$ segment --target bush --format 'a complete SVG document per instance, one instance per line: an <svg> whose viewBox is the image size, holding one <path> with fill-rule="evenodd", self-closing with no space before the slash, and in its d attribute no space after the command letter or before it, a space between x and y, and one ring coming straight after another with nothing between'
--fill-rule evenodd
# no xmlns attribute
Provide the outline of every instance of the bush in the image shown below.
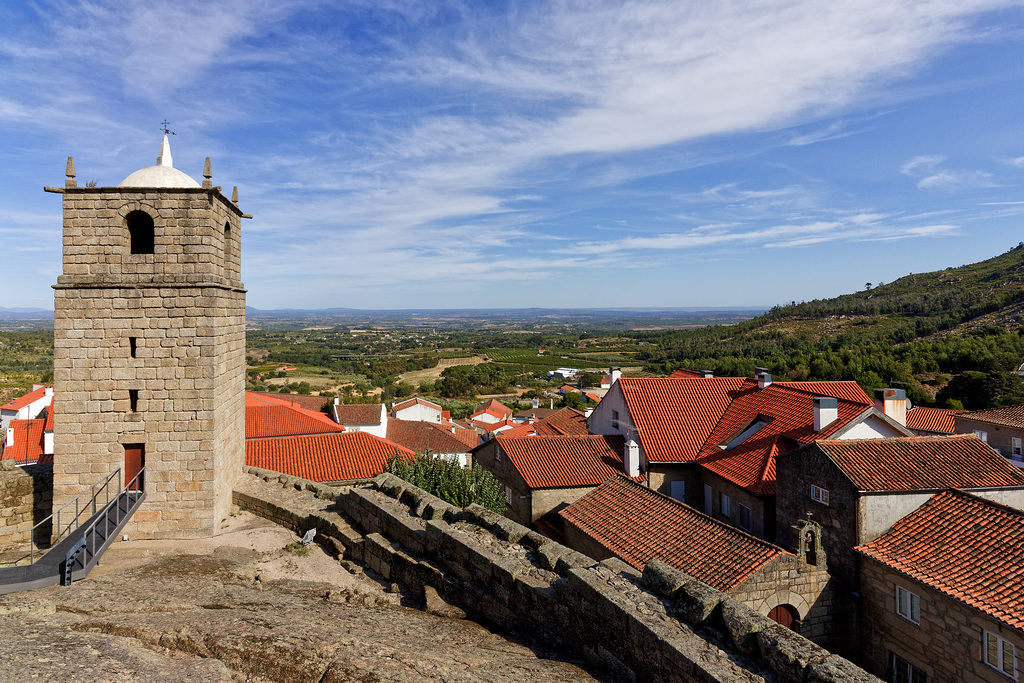
<svg viewBox="0 0 1024 683"><path fill-rule="evenodd" d="M504 514L506 505L501 484L488 472L483 470L479 465L475 465L472 470L463 468L456 462L426 454L421 453L412 458L392 456L389 460L385 470L451 504L464 508L471 504L475 503L500 514Z"/></svg>

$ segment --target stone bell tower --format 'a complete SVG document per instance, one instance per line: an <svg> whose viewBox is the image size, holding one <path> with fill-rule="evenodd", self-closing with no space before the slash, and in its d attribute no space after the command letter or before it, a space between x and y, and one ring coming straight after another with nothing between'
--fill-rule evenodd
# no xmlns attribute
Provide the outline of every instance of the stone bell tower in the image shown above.
<svg viewBox="0 0 1024 683"><path fill-rule="evenodd" d="M45 190L63 194L63 269L55 288L54 359L54 510L120 467L126 484L145 466L140 483L148 498L124 531L137 537L184 538L213 535L230 511L233 484L244 463L245 290L241 281L240 224L244 215L237 206L237 187L230 201L212 184L208 157L202 185L173 166L166 133L156 165L134 172L116 187L77 187L72 158L68 159L65 187Z"/></svg>

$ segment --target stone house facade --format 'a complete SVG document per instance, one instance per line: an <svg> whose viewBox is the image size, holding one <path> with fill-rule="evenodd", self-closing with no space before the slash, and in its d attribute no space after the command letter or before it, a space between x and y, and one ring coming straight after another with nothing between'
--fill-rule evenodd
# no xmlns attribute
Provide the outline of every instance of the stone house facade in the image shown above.
<svg viewBox="0 0 1024 683"><path fill-rule="evenodd" d="M1024 661L1024 629L1024 514L972 495L950 490L934 495L927 503L894 525L891 531L856 549L861 556L860 577L862 612L862 664L866 669L889 680L991 682L1018 680Z"/></svg>
<svg viewBox="0 0 1024 683"><path fill-rule="evenodd" d="M974 433L1018 467L1024 468L1024 405L1016 405L1000 408L954 414L954 432L959 433Z"/></svg>
<svg viewBox="0 0 1024 683"><path fill-rule="evenodd" d="M172 166L166 134L157 165L135 172L116 187L77 187L70 157L65 188L46 188L63 195L63 273L55 286L54 343L55 424L54 507L59 506L119 467L126 482L145 467L143 486L149 496L125 531L140 537L191 537L214 534L230 511L232 486L244 463L244 418L245 290L241 281L241 209L207 178L202 186Z"/></svg>
<svg viewBox="0 0 1024 683"><path fill-rule="evenodd" d="M796 540L789 532L795 524L809 516L822 526L822 543L829 559L829 571L852 587L858 583L858 556L854 548L887 532L893 524L922 505L938 491L950 488L967 490L1000 503L1024 508L1024 474L1009 464L973 435L857 440L821 440L777 457L776 466L778 480L777 511L780 546L794 547Z"/></svg>

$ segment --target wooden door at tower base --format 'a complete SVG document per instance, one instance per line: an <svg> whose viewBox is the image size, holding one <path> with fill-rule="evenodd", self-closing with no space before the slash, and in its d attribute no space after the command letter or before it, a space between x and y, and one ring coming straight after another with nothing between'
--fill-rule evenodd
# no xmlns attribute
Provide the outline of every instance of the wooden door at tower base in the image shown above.
<svg viewBox="0 0 1024 683"><path fill-rule="evenodd" d="M125 462L123 470L124 476L123 486L131 485L131 490L144 490L144 476L140 476L133 482L136 476L139 475L145 465L145 451L144 444L125 444Z"/></svg>

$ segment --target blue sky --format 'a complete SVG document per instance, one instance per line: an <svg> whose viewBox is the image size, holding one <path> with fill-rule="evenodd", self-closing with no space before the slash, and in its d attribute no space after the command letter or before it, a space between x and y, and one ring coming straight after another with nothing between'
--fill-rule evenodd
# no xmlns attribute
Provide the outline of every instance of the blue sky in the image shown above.
<svg viewBox="0 0 1024 683"><path fill-rule="evenodd" d="M60 266L60 197L42 192L42 185L61 185L66 156L74 155L79 180L114 186L134 170L155 163L163 118L171 121L174 166L201 180L203 157L212 156L214 184L239 187L241 207L256 218L243 224L243 274L250 306L383 308L764 306L836 295L919 272L982 260L1024 241L1024 13L1020 2L956 0L905 3L883 0L836 2L458 2L434 1L52 2L0 4L0 307L49 307Z"/></svg>

